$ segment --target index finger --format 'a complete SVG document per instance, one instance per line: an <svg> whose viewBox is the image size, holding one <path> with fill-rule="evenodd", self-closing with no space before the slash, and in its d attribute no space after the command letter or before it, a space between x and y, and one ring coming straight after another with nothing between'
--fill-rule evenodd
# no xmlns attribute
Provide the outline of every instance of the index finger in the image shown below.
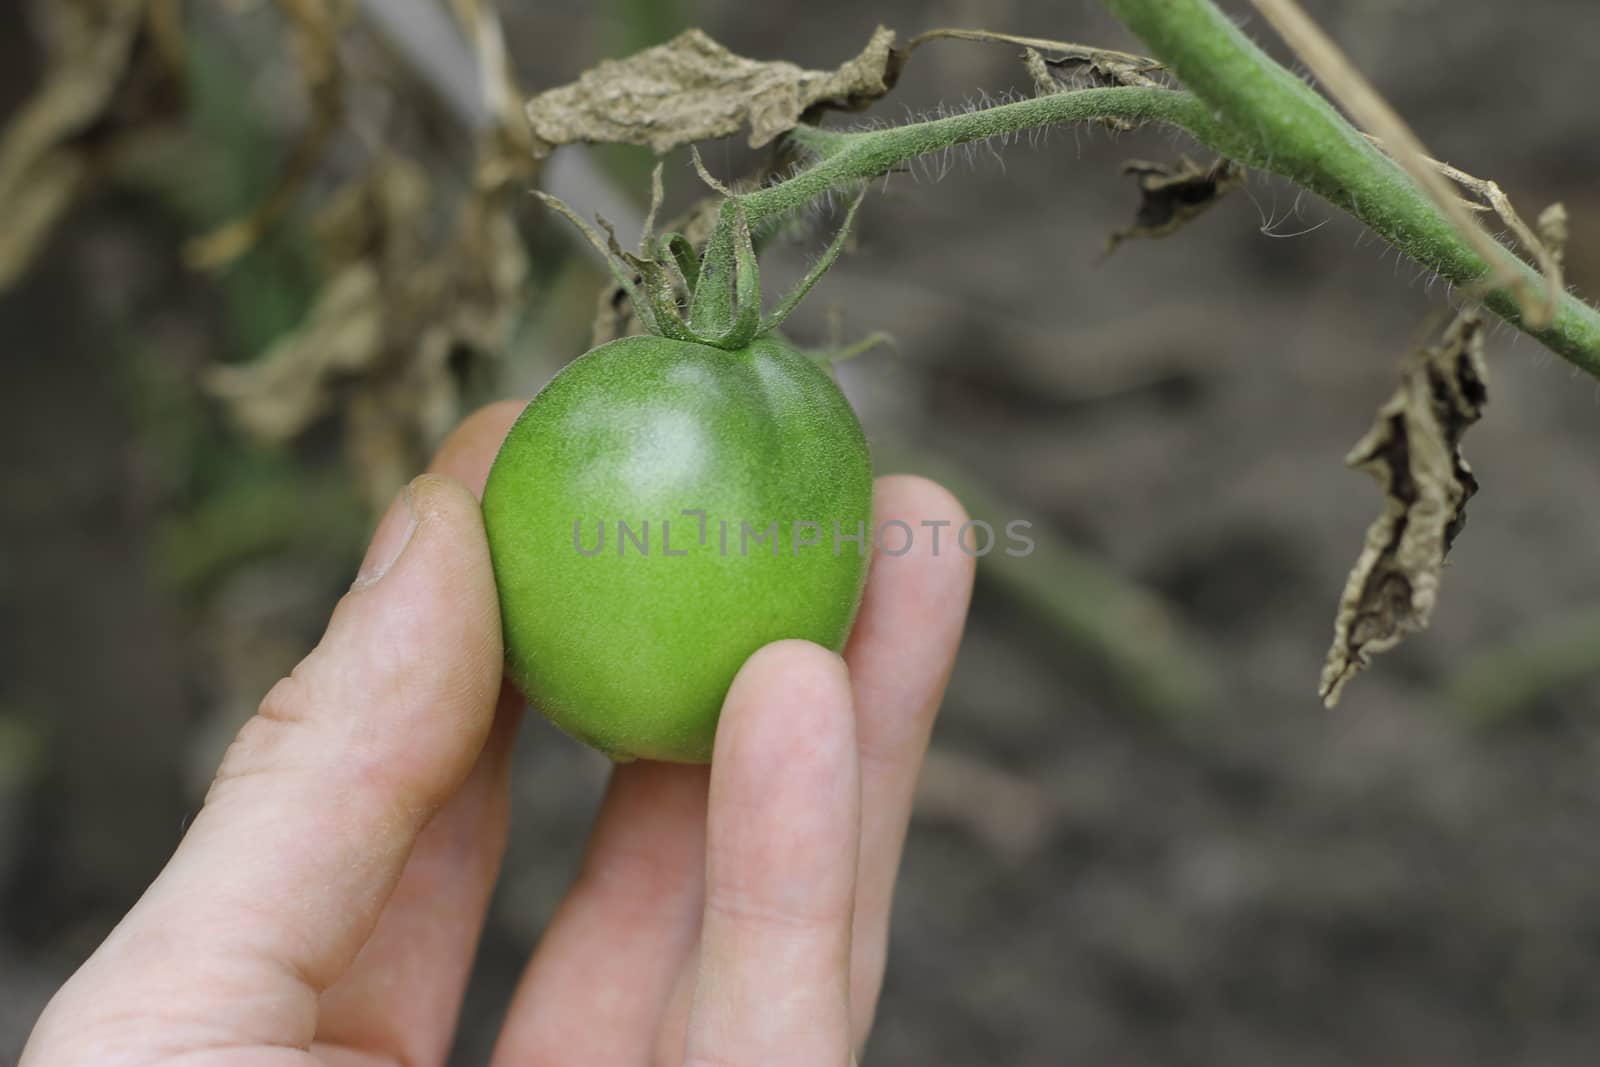
<svg viewBox="0 0 1600 1067"><path fill-rule="evenodd" d="M845 653L855 697L862 798L861 854L853 939L851 1014L858 1047L870 1026L884 971L892 896L912 808L913 795L963 630L974 577L975 559L959 545L958 535L968 516L959 502L942 486L921 477L898 475L878 479L874 515L879 528L899 521L915 532L905 553L895 556L880 552L873 561L861 610Z"/></svg>
<svg viewBox="0 0 1600 1067"><path fill-rule="evenodd" d="M441 446L429 467L430 471L452 477L469 487L480 499L491 466L510 428L527 404L525 399L497 401L475 411L454 430Z"/></svg>

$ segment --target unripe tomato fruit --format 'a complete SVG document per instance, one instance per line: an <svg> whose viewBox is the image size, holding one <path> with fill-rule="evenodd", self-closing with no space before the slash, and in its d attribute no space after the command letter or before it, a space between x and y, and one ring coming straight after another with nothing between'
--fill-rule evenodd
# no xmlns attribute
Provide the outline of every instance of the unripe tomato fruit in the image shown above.
<svg viewBox="0 0 1600 1067"><path fill-rule="evenodd" d="M567 366L526 408L507 436L486 482L483 511L501 605L508 670L533 705L569 734L615 757L688 762L709 761L720 707L738 669L753 652L776 639L803 638L838 651L846 640L863 590L871 544L872 475L864 432L837 385L810 359L770 333L733 350L657 336L630 336L600 346ZM776 541L759 539L776 522Z"/></svg>

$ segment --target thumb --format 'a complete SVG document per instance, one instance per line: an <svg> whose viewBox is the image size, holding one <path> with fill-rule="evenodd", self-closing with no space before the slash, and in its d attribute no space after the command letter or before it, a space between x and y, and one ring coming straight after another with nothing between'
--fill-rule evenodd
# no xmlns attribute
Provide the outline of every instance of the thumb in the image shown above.
<svg viewBox="0 0 1600 1067"><path fill-rule="evenodd" d="M422 827L466 777L487 737L500 687L502 650L497 600L479 508L470 491L449 479L427 474L412 483L383 518L354 587L341 601L320 644L265 700L229 749L202 809L165 871L58 999L75 1003L73 1012L53 1003L35 1036L42 1037L52 1013L72 1020L81 1040L84 1014L115 1020L125 1050L128 1019L160 1018L165 1055L188 1019L210 1047L229 1042L307 1046L314 1036L317 996L345 970L370 934Z"/></svg>

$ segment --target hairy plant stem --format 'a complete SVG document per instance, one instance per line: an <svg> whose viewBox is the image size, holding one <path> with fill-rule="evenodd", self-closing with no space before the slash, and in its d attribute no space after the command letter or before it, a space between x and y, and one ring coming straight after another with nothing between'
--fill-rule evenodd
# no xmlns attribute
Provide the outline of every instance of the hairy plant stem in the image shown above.
<svg viewBox="0 0 1600 1067"><path fill-rule="evenodd" d="M1094 88L1051 94L947 117L876 130L844 132L801 126L789 135L817 158L789 179L736 197L752 227L796 210L821 197L890 172L911 160L955 146L1057 125L1103 119L1162 124L1181 129L1216 152L1253 168L1286 177L1355 216L1413 260L1469 291L1490 273L1489 265L1401 168L1363 137L1318 93L1255 46L1208 0L1104 0L1191 91L1142 86ZM1517 294L1502 287L1480 295L1486 306L1588 373L1600 379L1600 311L1563 292L1553 322L1535 330L1524 322ZM1536 292L1541 280L1533 268L1505 250L1505 266ZM730 200L713 244L731 230Z"/></svg>
<svg viewBox="0 0 1600 1067"><path fill-rule="evenodd" d="M1249 138L1270 162L1252 164L1287 177L1356 216L1417 262L1468 288L1482 281L1492 268L1399 166L1372 145L1317 91L1273 60L1232 23L1211 0L1103 0L1107 5L1205 106L1216 122ZM1487 307L1590 374L1600 378L1600 311L1563 292L1552 323L1534 330L1525 323L1519 295L1506 286L1481 294ZM1533 293L1542 283L1536 271L1506 250L1504 264Z"/></svg>
<svg viewBox="0 0 1600 1067"><path fill-rule="evenodd" d="M790 132L790 138L817 157L814 163L787 179L737 197L753 225L802 207L821 196L890 172L909 161L950 147L1062 124L1112 118L1138 122L1155 122L1206 131L1202 139L1227 141L1227 131L1211 121L1198 100L1185 92L1139 87L1112 87L1051 94L956 115L875 130L844 132L801 126Z"/></svg>

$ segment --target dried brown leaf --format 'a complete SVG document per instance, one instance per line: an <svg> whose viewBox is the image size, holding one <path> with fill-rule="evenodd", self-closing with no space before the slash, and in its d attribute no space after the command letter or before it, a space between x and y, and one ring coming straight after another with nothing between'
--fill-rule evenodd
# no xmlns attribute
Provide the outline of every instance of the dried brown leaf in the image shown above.
<svg viewBox="0 0 1600 1067"><path fill-rule="evenodd" d="M1135 238L1160 238L1176 232L1207 211L1229 192L1243 184L1246 172L1242 166L1230 160L1218 159L1208 167L1202 167L1184 155L1176 166L1132 159L1123 165L1123 173L1137 178L1141 200L1134 224L1128 228L1113 232L1108 238L1104 254L1109 255L1124 241Z"/></svg>
<svg viewBox="0 0 1600 1067"><path fill-rule="evenodd" d="M947 39L1017 45L1022 47L1024 64L1039 94L1044 95L1081 89L1122 86L1151 87L1163 84L1151 75L1164 70L1164 65L1149 57L1063 41L978 30L936 29L917 34L906 46L906 54L930 40ZM1108 117L1096 121L1100 126L1125 133L1136 128L1137 124L1128 120Z"/></svg>
<svg viewBox="0 0 1600 1067"><path fill-rule="evenodd" d="M786 61L758 61L736 55L696 28L686 31L670 41L621 60L607 60L583 74L577 82L536 95L526 107L535 135L547 146L581 142L645 144L658 153L693 142L734 135L748 124L750 146L759 148L799 123L804 113L817 106L854 107L887 93L895 78L894 32L879 26L860 55L833 71L807 70Z"/></svg>
<svg viewBox="0 0 1600 1067"><path fill-rule="evenodd" d="M60 25L52 67L43 86L14 117L0 143L0 189L9 188L34 162L87 130L105 112L128 65L144 21L146 0L102 0L98 3L68 2L55 13Z"/></svg>
<svg viewBox="0 0 1600 1067"><path fill-rule="evenodd" d="M1421 350L1408 359L1400 388L1379 411L1375 425L1345 459L1349 467L1370 472L1381 484L1385 498L1384 510L1367 531L1363 550L1348 579L1335 621L1335 637L1321 677L1320 694L1330 708L1336 704L1346 683L1369 664L1373 655L1395 648L1407 635L1424 630L1430 621L1446 556L1465 522L1465 505L1479 487L1459 448L1463 434L1480 417L1487 398L1482 322L1476 310L1461 311L1439 345Z"/></svg>
<svg viewBox="0 0 1600 1067"><path fill-rule="evenodd" d="M383 343L384 312L379 275L372 265L359 261L344 268L326 284L306 322L249 364L215 367L206 378L209 390L228 403L240 425L253 436L268 442L283 442L292 438L328 409L332 384L340 375L352 375L371 368L379 358Z"/></svg>
<svg viewBox="0 0 1600 1067"><path fill-rule="evenodd" d="M1150 75L1165 70L1164 65L1151 57L1057 40L978 30L941 28L921 32L909 41L904 51L909 52L932 40L950 39L977 42L1009 44L1022 47L1028 68L1035 76L1037 86L1042 92L1049 87L1045 78L1063 88L1126 86L1153 86L1162 84Z"/></svg>
<svg viewBox="0 0 1600 1067"><path fill-rule="evenodd" d="M0 292L10 286L31 264L61 218L76 200L85 185L89 169L82 153L62 148L36 160L23 181L0 191L0 202L5 204L6 223L0 230Z"/></svg>
<svg viewBox="0 0 1600 1067"><path fill-rule="evenodd" d="M51 9L57 31L50 70L42 87L19 109L0 137L0 205L5 205L7 224L0 228L0 291L12 283L31 262L41 244L84 186L90 161L82 140L111 109L128 72L145 20L147 0L71 0Z"/></svg>
<svg viewBox="0 0 1600 1067"><path fill-rule="evenodd" d="M284 215L310 177L338 128L343 112L343 71L338 58L338 37L350 13L339 0L277 0L286 22L311 110L310 123L298 141L287 164L265 196L244 215L231 220L188 243L184 254L189 265L198 269L220 270L253 249Z"/></svg>
<svg viewBox="0 0 1600 1067"><path fill-rule="evenodd" d="M1061 54L1042 58L1043 64L1060 88L1153 87L1162 84L1151 74L1164 69L1158 61L1123 53L1076 46Z"/></svg>
<svg viewBox="0 0 1600 1067"><path fill-rule="evenodd" d="M1044 95L1090 88L1119 87L1153 87L1161 84L1150 73L1163 69L1155 61L1125 54L1062 44L1059 55L1048 57L1032 46L1025 49L1024 62L1039 94ZM1107 117L1097 121L1105 128L1120 132L1131 132L1139 124L1126 119Z"/></svg>
<svg viewBox="0 0 1600 1067"><path fill-rule="evenodd" d="M1547 206L1538 217L1536 223L1539 238L1553 261L1558 265L1564 262L1567 248L1570 238L1570 227L1569 216L1564 203L1556 202Z"/></svg>
<svg viewBox="0 0 1600 1067"><path fill-rule="evenodd" d="M461 205L453 227L441 239L427 240L419 223L437 190L420 164L396 156L383 159L368 173L335 193L317 219L322 248L334 267L305 322L250 364L214 368L206 382L248 434L269 442L289 441L336 408L343 415L346 449L370 503L380 508L460 417L461 399L455 361L459 353L490 355L503 349L511 333L527 275L526 252L514 222L513 207L520 199L513 185L475 191Z"/></svg>

